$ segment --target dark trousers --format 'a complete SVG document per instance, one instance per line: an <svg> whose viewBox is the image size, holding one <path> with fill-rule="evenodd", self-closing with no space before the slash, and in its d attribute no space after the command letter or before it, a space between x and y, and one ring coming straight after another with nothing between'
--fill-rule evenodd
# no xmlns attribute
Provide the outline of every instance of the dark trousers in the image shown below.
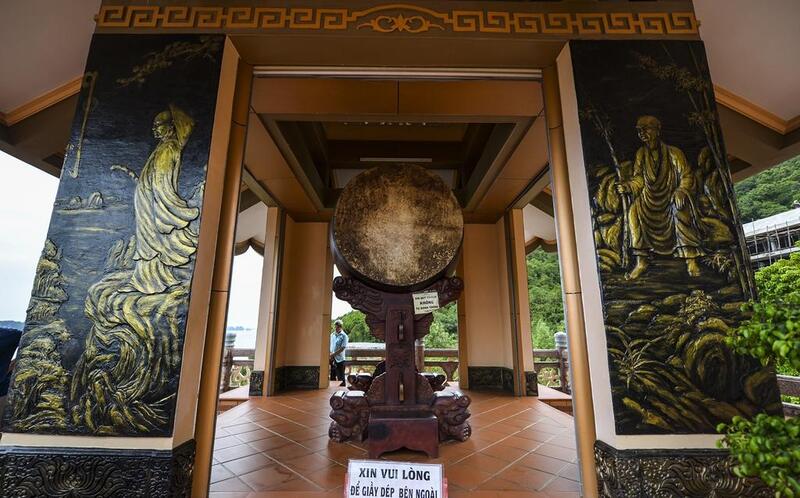
<svg viewBox="0 0 800 498"><path fill-rule="evenodd" d="M345 361L339 362L334 361L335 370L336 376L336 380L345 381L345 369L346 363Z"/></svg>

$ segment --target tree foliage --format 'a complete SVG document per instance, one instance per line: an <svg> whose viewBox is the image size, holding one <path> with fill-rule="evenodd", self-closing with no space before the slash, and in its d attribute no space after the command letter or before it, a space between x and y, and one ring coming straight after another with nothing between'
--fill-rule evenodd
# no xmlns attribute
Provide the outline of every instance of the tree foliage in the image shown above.
<svg viewBox="0 0 800 498"><path fill-rule="evenodd" d="M353 310L337 318L343 322L343 328L348 335L349 342L375 343L379 342L370 332L365 320L365 315L361 312L357 310ZM334 320L331 324L331 329L333 329Z"/></svg>
<svg viewBox="0 0 800 498"><path fill-rule="evenodd" d="M778 261L756 273L756 283L762 301L750 305L752 317L738 328L728 339L729 344L739 353L755 356L765 363L774 363L783 374L797 375L800 370L800 287L797 283L800 276L800 253L794 253L789 259ZM800 419L758 414L752 420L734 416L730 424L720 424L717 430L725 435L719 445L729 448L737 461L735 472L740 476L757 476L776 491L778 497L800 497Z"/></svg>
<svg viewBox="0 0 800 498"><path fill-rule="evenodd" d="M428 348L456 348L458 344L458 320L456 303L454 302L433 312L434 318L429 334L424 338L424 345ZM361 311L353 310L337 318L342 320L344 330L348 333L349 342L356 342L375 343L380 342L370 332L365 320L365 316Z"/></svg>
<svg viewBox="0 0 800 498"><path fill-rule="evenodd" d="M545 252L541 249L536 249L527 256L528 295L530 308L531 324L531 332L534 349L551 349L555 347L553 334L564 329L564 317L559 264L557 254Z"/></svg>
<svg viewBox="0 0 800 498"><path fill-rule="evenodd" d="M749 222L783 212L791 208L794 201L800 200L800 157L796 157L735 184L735 192L742 222Z"/></svg>

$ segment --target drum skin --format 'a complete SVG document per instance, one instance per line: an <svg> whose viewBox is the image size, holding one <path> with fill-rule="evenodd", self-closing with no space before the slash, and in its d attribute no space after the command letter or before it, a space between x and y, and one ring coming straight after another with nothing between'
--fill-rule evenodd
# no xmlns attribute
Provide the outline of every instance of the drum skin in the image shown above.
<svg viewBox="0 0 800 498"><path fill-rule="evenodd" d="M384 165L364 171L349 182L338 199L331 228L331 243L337 267L343 275L354 277L374 287L390 291L410 291L422 289L441 277L453 272L463 238L463 219L460 206L450 189L439 177L417 165Z"/></svg>

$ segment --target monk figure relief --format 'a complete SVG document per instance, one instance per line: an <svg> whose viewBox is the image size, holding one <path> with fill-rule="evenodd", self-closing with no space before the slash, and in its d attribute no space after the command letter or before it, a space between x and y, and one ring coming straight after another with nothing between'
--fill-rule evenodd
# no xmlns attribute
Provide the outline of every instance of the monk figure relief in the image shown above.
<svg viewBox="0 0 800 498"><path fill-rule="evenodd" d="M199 209L188 204L178 191L178 183L183 149L194 126L194 121L177 107L170 105L168 110L161 112L155 117L152 127L153 136L158 142L138 176L126 166L112 165L111 169L125 172L137 182L134 200L135 216L135 265L129 284L120 288L121 292L137 291L143 294L156 294L182 283L173 273L174 269L186 265L197 248L197 234L189 224L199 216Z"/></svg>
<svg viewBox="0 0 800 498"><path fill-rule="evenodd" d="M637 279L648 267L650 258L654 255L671 255L684 260L688 274L693 277L701 275L697 259L705 254L701 244L700 225L700 215L695 205L696 179L687 162L684 153L677 147L668 145L661 140L661 122L653 116L642 116L637 121L636 128L639 139L644 143L636 152L631 178L626 181L620 181L616 188L618 193L630 196L626 227L629 232L630 247L623 247L624 251L630 250L635 259L635 267L624 276L629 280Z"/></svg>

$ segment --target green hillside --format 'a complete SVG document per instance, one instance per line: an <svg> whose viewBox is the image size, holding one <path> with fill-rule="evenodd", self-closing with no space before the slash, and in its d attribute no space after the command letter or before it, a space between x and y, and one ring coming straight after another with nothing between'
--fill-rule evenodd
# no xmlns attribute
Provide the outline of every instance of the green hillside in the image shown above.
<svg viewBox="0 0 800 498"><path fill-rule="evenodd" d="M792 208L793 202L800 201L800 157L796 157L735 184L735 191L742 222L745 223L763 218L786 211Z"/></svg>

